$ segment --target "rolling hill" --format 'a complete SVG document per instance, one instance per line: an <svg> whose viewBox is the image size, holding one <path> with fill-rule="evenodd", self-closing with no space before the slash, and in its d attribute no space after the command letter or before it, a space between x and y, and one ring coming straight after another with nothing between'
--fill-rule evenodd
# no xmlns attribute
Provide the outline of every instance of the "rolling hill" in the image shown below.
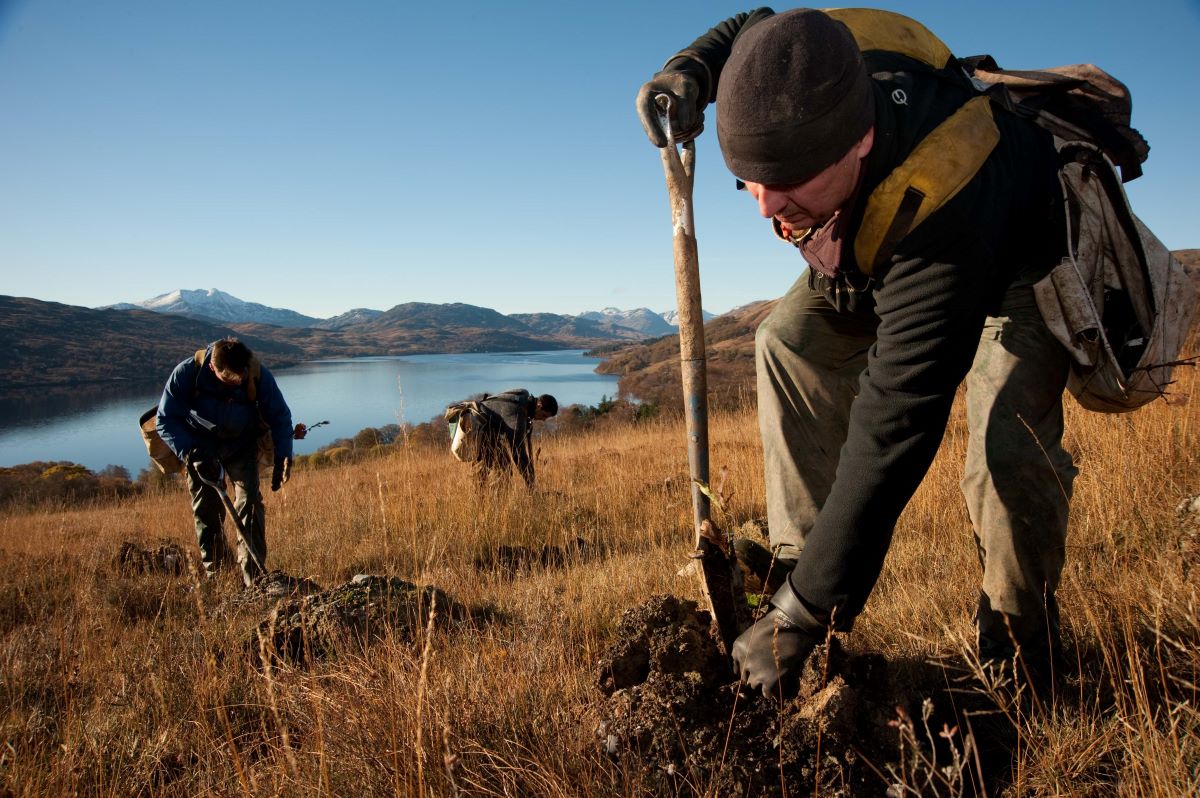
<svg viewBox="0 0 1200 798"><path fill-rule="evenodd" d="M0 296L0 380L6 392L22 389L37 389L99 383L141 385L148 381L162 382L173 367L204 342L239 333L232 328L179 315L166 315L143 310L100 310L30 299ZM243 338L270 363L295 363L306 358L304 350L296 344L247 333Z"/></svg>
<svg viewBox="0 0 1200 798"><path fill-rule="evenodd" d="M712 319L705 324L705 333L710 403L717 406L735 403L745 396L753 396L755 388L754 335L758 325L774 307L777 299L752 303ZM619 391L642 400L675 407L681 406L682 398L678 335L672 335L631 345L608 344L592 352L606 358L596 370L601 373L619 375ZM1200 249L1184 249L1171 252L1180 263L1191 269L1200 268Z"/></svg>
<svg viewBox="0 0 1200 798"><path fill-rule="evenodd" d="M705 324L705 336L710 404L714 406L728 406L754 394L754 335L758 325L774 307L778 300L751 303L714 318ZM668 407L679 407L682 403L679 336L675 334L650 341L616 347L611 345L595 351L606 358L596 370L601 373L619 375L619 392Z"/></svg>
<svg viewBox="0 0 1200 798"><path fill-rule="evenodd" d="M530 323L485 308L459 303L444 305L408 303L384 312L358 314L358 321L341 328L283 327L261 323L220 323L177 312L157 312L141 309L94 309L26 298L0 296L0 394L7 395L93 384L141 386L162 383L171 368L199 346L230 334L243 338L273 369L320 358L441 353L589 348L615 339L639 338L635 331L614 332L592 322L571 323L570 317L549 318L554 314L531 314Z"/></svg>

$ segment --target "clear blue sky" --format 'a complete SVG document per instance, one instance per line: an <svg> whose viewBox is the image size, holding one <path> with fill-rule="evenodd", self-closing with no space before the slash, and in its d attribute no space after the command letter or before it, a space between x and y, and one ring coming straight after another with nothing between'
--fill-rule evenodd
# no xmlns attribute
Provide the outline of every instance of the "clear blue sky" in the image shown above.
<svg viewBox="0 0 1200 798"><path fill-rule="evenodd" d="M711 0L411 3L319 0L101 0L0 0L0 293L89 306L143 299L177 288L219 288L242 298L325 318L355 307L387 308L406 301L473 303L506 312L577 312L604 307L674 307L670 220L659 156L644 138L633 109L636 90L668 56L718 21L753 5ZM1200 0L1008 2L914 0L890 7L923 21L961 56L989 51L1008 69L1092 61L1128 83L1134 96L1134 122L1153 146L1144 177L1126 187L1140 215L1171 248L1200 247L1197 212L1200 75L1190 57L1200 43ZM716 312L782 293L803 267L793 250L776 242L744 193L736 192L720 158L710 111L709 128L698 143L696 215L705 308Z"/></svg>

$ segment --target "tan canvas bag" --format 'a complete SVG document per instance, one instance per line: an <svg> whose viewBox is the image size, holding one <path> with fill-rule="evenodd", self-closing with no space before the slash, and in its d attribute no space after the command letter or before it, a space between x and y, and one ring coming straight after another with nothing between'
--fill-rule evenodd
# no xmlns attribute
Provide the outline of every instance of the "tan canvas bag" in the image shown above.
<svg viewBox="0 0 1200 798"><path fill-rule="evenodd" d="M1092 143L1055 139L1063 164L1059 172L1066 207L1068 251L1062 262L1034 287L1039 308L1051 332L1070 351L1073 361L1067 387L1084 408L1101 412L1128 412L1169 393L1173 367L1180 364L1181 352L1196 312L1199 275L1188 271L1133 213L1113 163Z"/></svg>

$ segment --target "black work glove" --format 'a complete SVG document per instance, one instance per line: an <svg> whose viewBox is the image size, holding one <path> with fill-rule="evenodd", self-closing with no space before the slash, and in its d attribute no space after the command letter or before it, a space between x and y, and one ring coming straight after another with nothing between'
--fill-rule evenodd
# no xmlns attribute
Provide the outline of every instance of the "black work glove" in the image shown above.
<svg viewBox="0 0 1200 798"><path fill-rule="evenodd" d="M183 460L185 466L190 466L198 470L203 468L206 472L211 471L213 467L209 465L211 463L215 465L217 460L212 450L205 446L196 446L187 452Z"/></svg>
<svg viewBox="0 0 1200 798"><path fill-rule="evenodd" d="M828 629L815 619L797 596L788 580L771 598L772 609L736 639L732 651L735 671L742 682L754 689L759 689L766 697L781 700L795 691L800 673L805 661L816 646L827 639Z"/></svg>
<svg viewBox="0 0 1200 798"><path fill-rule="evenodd" d="M661 121L663 111L656 102L657 95L664 94L670 96L670 128L676 143L682 143L696 138L703 130L703 111L708 102L708 79L706 69L697 62L688 58L678 58L670 62L664 70L655 74L653 78L642 86L636 100L638 115L652 144L660 148L665 148L669 142Z"/></svg>
<svg viewBox="0 0 1200 798"><path fill-rule="evenodd" d="M281 458L275 460L271 482L271 491L278 491L283 484L287 482L290 476L290 471L292 458L290 456Z"/></svg>

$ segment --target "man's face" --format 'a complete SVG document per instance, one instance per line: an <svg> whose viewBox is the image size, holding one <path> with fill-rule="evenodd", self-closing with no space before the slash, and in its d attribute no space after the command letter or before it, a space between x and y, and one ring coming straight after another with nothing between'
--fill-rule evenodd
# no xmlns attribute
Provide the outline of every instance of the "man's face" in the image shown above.
<svg viewBox="0 0 1200 798"><path fill-rule="evenodd" d="M822 225L846 204L852 195L861 172L863 160L869 152L873 143L873 127L841 159L802 183L780 185L745 182L745 188L757 202L760 214L765 218L777 218L786 230L802 230Z"/></svg>
<svg viewBox="0 0 1200 798"><path fill-rule="evenodd" d="M533 419L539 421L545 421L553 416L544 410L539 403L536 408L534 414Z"/></svg>
<svg viewBox="0 0 1200 798"><path fill-rule="evenodd" d="M217 367L210 359L209 365L210 369L222 383L235 386L239 385L244 381L244 374Z"/></svg>

